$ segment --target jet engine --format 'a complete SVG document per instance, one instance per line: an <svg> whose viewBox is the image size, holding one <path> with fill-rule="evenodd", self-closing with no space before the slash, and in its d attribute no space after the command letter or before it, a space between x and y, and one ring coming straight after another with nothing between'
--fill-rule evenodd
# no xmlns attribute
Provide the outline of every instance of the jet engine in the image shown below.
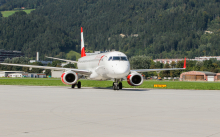
<svg viewBox="0 0 220 137"><path fill-rule="evenodd" d="M139 73L132 73L127 76L127 81L129 85L134 86L140 86L143 82L143 76Z"/></svg>
<svg viewBox="0 0 220 137"><path fill-rule="evenodd" d="M78 76L75 72L71 71L67 71L69 72L64 72L61 76L61 80L64 84L68 85L72 85L77 83L78 79Z"/></svg>

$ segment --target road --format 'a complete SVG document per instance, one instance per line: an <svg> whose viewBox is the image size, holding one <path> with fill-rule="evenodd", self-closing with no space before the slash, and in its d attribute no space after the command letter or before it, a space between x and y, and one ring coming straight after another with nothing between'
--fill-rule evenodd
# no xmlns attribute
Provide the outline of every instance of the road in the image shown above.
<svg viewBox="0 0 220 137"><path fill-rule="evenodd" d="M18 86L0 85L0 137L75 137L159 137L220 137L220 91L206 90L178 90L156 89L125 89L117 91L105 88L101 89L90 88L74 89L66 87L51 87L29 86Z"/></svg>

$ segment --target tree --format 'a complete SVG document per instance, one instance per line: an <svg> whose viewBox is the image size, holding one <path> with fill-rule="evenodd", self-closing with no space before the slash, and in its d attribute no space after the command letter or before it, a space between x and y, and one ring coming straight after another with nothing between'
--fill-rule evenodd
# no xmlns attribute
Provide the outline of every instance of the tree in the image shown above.
<svg viewBox="0 0 220 137"><path fill-rule="evenodd" d="M4 61L4 63L8 63L19 64L28 64L29 60L29 58L25 57L17 57L10 59L11 58L6 58ZM12 71L10 70L17 71L22 71L27 70L23 68L25 67L12 66L8 66L6 67L2 65L1 70L5 70ZM24 71L27 72L29 71Z"/></svg>
<svg viewBox="0 0 220 137"><path fill-rule="evenodd" d="M195 66L195 70L198 71L200 71L204 64L203 65L203 61L197 61Z"/></svg>
<svg viewBox="0 0 220 137"><path fill-rule="evenodd" d="M28 14L24 11L17 11L19 12L15 12L15 15L21 16L26 15Z"/></svg>
<svg viewBox="0 0 220 137"><path fill-rule="evenodd" d="M170 75L170 71L168 70L164 71L161 71L161 77L169 77ZM170 68L170 66L167 62L164 66L164 68Z"/></svg>
<svg viewBox="0 0 220 137"><path fill-rule="evenodd" d="M32 73L42 73L43 69L36 68L32 68L29 72ZM33 62L35 63L30 63L30 65L35 65L42 66L44 65L40 62Z"/></svg>
<svg viewBox="0 0 220 137"><path fill-rule="evenodd" d="M143 56L134 56L129 59L131 67L131 69L149 69L153 61L152 60L149 56L141 55ZM144 76L147 77L154 74L155 73L151 74L153 73L146 73L146 72L142 74L146 75Z"/></svg>
<svg viewBox="0 0 220 137"><path fill-rule="evenodd" d="M61 67L61 61L57 60L56 60L52 62L51 66L54 67Z"/></svg>
<svg viewBox="0 0 220 137"><path fill-rule="evenodd" d="M174 61L171 62L171 67L174 68L175 68L176 64L176 62Z"/></svg>
<svg viewBox="0 0 220 137"><path fill-rule="evenodd" d="M75 65L70 63L66 65L65 64L64 68L75 68Z"/></svg>
<svg viewBox="0 0 220 137"><path fill-rule="evenodd" d="M129 59L131 67L131 69L146 69L150 68L151 63L152 59L148 56L143 55L139 56L134 56Z"/></svg>

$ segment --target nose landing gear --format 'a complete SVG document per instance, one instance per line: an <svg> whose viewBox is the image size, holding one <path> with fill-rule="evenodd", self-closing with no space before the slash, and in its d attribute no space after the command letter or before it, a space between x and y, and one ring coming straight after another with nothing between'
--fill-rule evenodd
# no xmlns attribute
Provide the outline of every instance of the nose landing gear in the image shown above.
<svg viewBox="0 0 220 137"><path fill-rule="evenodd" d="M117 90L122 89L122 82L120 80L116 79L115 78L115 82L113 82L113 90Z"/></svg>
<svg viewBox="0 0 220 137"><path fill-rule="evenodd" d="M119 89L122 89L122 82L119 82Z"/></svg>

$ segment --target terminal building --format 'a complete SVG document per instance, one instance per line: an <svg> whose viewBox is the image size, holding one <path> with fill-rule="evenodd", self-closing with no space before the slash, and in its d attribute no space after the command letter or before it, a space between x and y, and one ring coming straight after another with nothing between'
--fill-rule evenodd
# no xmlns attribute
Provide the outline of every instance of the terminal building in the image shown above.
<svg viewBox="0 0 220 137"><path fill-rule="evenodd" d="M20 51L8 51L0 49L0 62L4 62L4 61L6 58L10 58L11 59L15 57L20 57L25 55Z"/></svg>

